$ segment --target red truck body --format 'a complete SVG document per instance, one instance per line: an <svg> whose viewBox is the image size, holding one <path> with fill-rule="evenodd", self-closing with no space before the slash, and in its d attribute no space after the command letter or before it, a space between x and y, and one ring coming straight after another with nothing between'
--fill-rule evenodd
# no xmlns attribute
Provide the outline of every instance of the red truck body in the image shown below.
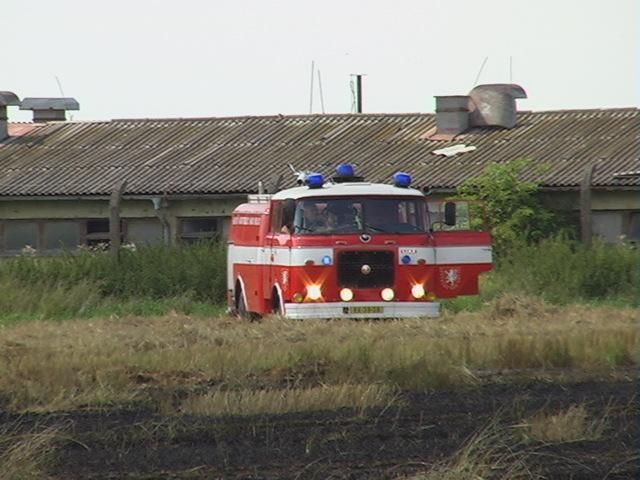
<svg viewBox="0 0 640 480"><path fill-rule="evenodd" d="M386 318L433 317L439 314L439 299L478 294L478 276L492 268L491 239L489 233L467 229L436 230L445 224L434 217L440 206L429 206L423 193L415 189L360 182L324 183L314 188L303 186L282 191L272 195L254 196L233 211L230 233L228 260L228 301L230 310L246 315L277 314L292 318ZM353 223L346 227L305 228L302 209L310 205L325 221L334 206L346 207ZM375 226L367 222L377 220Z"/></svg>

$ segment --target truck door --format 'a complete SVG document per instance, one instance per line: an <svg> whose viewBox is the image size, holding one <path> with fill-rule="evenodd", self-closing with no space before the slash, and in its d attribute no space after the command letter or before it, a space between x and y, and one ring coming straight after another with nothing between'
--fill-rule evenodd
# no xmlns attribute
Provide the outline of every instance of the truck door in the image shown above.
<svg viewBox="0 0 640 480"><path fill-rule="evenodd" d="M287 297L289 282L289 270L290 260L291 238L290 228L292 223L283 207L283 201L273 201L271 207L271 225L265 241L267 271L264 278L265 282L263 290L265 295L265 300L271 308L277 300L284 302ZM274 299L273 292L274 288L281 297Z"/></svg>
<svg viewBox="0 0 640 480"><path fill-rule="evenodd" d="M492 269L492 257L491 238L489 232L484 230L484 224L481 212L481 206L462 200L443 201L428 202L430 226L434 250L435 261L434 282L436 296L440 298L451 298L461 295L473 295L479 292L479 275Z"/></svg>

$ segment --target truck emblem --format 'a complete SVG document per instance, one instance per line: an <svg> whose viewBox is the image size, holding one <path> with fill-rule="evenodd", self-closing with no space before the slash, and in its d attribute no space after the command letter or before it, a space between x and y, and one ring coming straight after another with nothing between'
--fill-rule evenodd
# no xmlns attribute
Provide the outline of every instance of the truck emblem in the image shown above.
<svg viewBox="0 0 640 480"><path fill-rule="evenodd" d="M363 275L367 275L371 273L371 269L372 270L370 266L366 264L363 264L361 268L361 272Z"/></svg>
<svg viewBox="0 0 640 480"><path fill-rule="evenodd" d="M441 282L443 286L447 289L452 290L456 289L460 285L461 279L461 273L460 268L450 268L446 269L441 269Z"/></svg>
<svg viewBox="0 0 640 480"><path fill-rule="evenodd" d="M367 243L371 240L371 236L368 234L365 233L360 235L360 239L363 243Z"/></svg>

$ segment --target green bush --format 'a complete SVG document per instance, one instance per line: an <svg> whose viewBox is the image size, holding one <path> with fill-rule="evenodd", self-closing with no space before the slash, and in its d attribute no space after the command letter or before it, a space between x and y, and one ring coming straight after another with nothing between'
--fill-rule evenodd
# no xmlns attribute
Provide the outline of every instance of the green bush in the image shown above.
<svg viewBox="0 0 640 480"><path fill-rule="evenodd" d="M531 162L526 160L518 160L503 164L495 163L489 165L480 176L467 180L460 185L457 191L458 196L464 199L481 201L486 209L486 218L493 237L495 251L500 255L508 252L522 241L529 242L538 241L557 231L558 223L558 215L543 207L538 197L538 183L521 180L524 171L531 168ZM481 218L476 212L476 217Z"/></svg>

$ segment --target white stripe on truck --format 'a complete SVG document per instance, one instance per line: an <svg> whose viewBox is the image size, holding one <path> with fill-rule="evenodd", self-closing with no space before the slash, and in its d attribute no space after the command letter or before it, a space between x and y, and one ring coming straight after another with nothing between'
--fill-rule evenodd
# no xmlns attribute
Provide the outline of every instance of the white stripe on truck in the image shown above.
<svg viewBox="0 0 640 480"><path fill-rule="evenodd" d="M318 265L322 265L322 260L326 255L332 259L331 265L335 263L333 248L321 247L304 247L300 248L276 247L237 246L230 244L229 249L229 267L234 264L255 265L304 266L309 260ZM480 264L492 262L492 248L488 246L469 246L431 247L406 247L399 247L398 261L400 264L402 255L409 255L411 259L410 265L415 265L419 259L424 259L428 265L448 264Z"/></svg>

